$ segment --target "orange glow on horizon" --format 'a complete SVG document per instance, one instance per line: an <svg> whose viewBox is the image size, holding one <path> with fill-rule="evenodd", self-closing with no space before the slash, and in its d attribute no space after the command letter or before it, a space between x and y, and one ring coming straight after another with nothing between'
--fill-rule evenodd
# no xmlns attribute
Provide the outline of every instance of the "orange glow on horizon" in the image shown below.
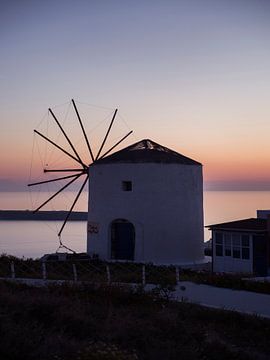
<svg viewBox="0 0 270 360"><path fill-rule="evenodd" d="M265 181L270 181L270 170L269 161L262 159L256 162L245 159L228 159L224 158L219 161L210 157L201 163L203 163L203 171L204 181L235 181L239 182L252 181L256 182ZM1 165L2 169L0 178L4 179L11 178L14 180L23 180L28 179L30 171L30 158L25 154L19 154L16 156L11 156L3 161ZM43 167L40 161L37 157L33 162L32 167L32 178L39 178L43 176ZM67 162L59 163L58 168L68 167L69 168L76 168L76 164ZM54 166L50 166L49 168L57 168L57 162ZM191 156L196 160L199 158L195 156Z"/></svg>
<svg viewBox="0 0 270 360"><path fill-rule="evenodd" d="M172 142L162 141L162 137L156 141L203 164L203 174L205 182L235 182L242 183L251 182L258 183L266 181L270 181L270 151L263 151L259 146L255 147L255 143L249 144L245 147L226 144L219 146L208 141L206 145L201 143L198 134L194 134L194 138L191 144L183 146L176 145ZM16 181L27 182L29 178L32 154L32 144L24 142L22 139L17 139L22 151L17 151L18 148L14 146L8 146L8 140L5 138L5 146L9 151L0 153L1 167L0 179L9 179ZM42 158L44 152L43 148L34 151L32 163L32 180L38 180L46 177L43 171L45 164ZM48 165L49 168L78 168L77 164L71 159L67 158L65 154L59 153L57 149L53 154ZM136 141L133 139L121 147L125 147ZM46 178L53 177L52 174L47 174ZM83 152L83 148L79 147L79 151Z"/></svg>

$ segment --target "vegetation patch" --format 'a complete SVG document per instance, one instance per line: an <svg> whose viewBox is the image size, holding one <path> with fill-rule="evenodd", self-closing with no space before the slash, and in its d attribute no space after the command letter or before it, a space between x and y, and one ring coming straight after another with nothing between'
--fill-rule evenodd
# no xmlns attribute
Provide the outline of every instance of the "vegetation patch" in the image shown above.
<svg viewBox="0 0 270 360"><path fill-rule="evenodd" d="M20 259L16 257L7 255L0 255L0 277L7 278L11 277L41 279L45 278L51 280L75 280L103 284L111 283L155 284L163 287L176 285L177 281L189 281L197 283L238 290L243 290L261 293L270 294L270 281L253 281L247 278L247 274L215 274L209 271L195 271L178 268L174 266L158 266L151 264L145 264L129 262L108 262L97 259L85 260L51 261L43 262L38 259Z"/></svg>
<svg viewBox="0 0 270 360"><path fill-rule="evenodd" d="M153 294L144 293L142 286L137 288L119 286L95 285L66 285L37 288L10 282L0 281L0 358L5 360L34 359L74 360L153 359L207 359L211 360L234 359L247 360L251 359L262 360L269 359L270 321L253 316L242 315L234 312L209 309L183 302L179 303L162 298L156 288Z"/></svg>
<svg viewBox="0 0 270 360"><path fill-rule="evenodd" d="M181 272L180 281L189 281L194 282L200 284L210 285L218 287L234 289L235 290L242 290L260 293L270 294L270 281L255 281L248 278L247 274L217 274L209 272L197 272L189 270L184 270Z"/></svg>

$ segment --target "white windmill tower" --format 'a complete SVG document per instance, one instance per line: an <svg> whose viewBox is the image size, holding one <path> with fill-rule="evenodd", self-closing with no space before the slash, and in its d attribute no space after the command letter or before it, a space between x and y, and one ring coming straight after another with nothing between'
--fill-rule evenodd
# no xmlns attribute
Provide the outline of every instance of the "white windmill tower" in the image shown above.
<svg viewBox="0 0 270 360"><path fill-rule="evenodd" d="M149 139L144 139L106 157L98 159L89 169L92 190L89 197L88 228L88 242L87 251L91 254L98 254L100 258L108 260L129 260L139 262L152 262L156 264L168 264L190 265L204 261L203 248L203 195L202 164L156 143Z"/></svg>

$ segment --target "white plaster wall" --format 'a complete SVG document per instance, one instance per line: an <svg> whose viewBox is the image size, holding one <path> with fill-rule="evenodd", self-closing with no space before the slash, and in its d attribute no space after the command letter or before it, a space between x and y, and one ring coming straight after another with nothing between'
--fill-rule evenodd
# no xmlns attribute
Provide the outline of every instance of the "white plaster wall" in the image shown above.
<svg viewBox="0 0 270 360"><path fill-rule="evenodd" d="M223 245L223 256L216 256L216 252L215 250L216 246L215 237L215 231L212 236L213 240L213 271L215 272L234 273L253 273L253 244L252 237L253 236L249 235L249 238L250 259L233 258L233 256L225 256L225 251L224 242Z"/></svg>
<svg viewBox="0 0 270 360"><path fill-rule="evenodd" d="M96 252L101 258L110 259L110 225L113 220L120 218L132 222L135 227L136 236L135 245L135 261L141 261L165 264L180 264L203 260L203 200L202 167L197 165L142 163L112 164L94 165L89 168L89 222L99 223L99 233L88 234L87 252L91 254ZM132 181L133 190L130 192L122 190L122 181Z"/></svg>
<svg viewBox="0 0 270 360"><path fill-rule="evenodd" d="M214 256L213 265L213 271L215 272L236 273L251 273L253 272L253 268L251 259L237 259L232 257L218 256Z"/></svg>

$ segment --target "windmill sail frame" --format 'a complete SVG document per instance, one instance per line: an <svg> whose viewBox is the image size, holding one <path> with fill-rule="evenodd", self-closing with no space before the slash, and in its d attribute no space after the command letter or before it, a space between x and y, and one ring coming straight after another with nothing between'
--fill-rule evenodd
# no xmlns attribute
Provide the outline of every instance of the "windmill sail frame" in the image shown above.
<svg viewBox="0 0 270 360"><path fill-rule="evenodd" d="M47 183L56 182L61 180L72 179L62 187L34 210L33 213L37 212L59 194L66 189L83 175L87 175L77 194L60 229L58 233L60 247L64 247L71 250L62 244L61 235L70 216L89 178L89 166L93 165L97 160L105 158L106 156L129 136L134 132L132 130L124 136L107 151L101 156L102 151L110 133L117 114L118 109L115 110L103 140L95 157L93 153L80 115L74 99L71 100L74 109L86 144L89 152L90 156L92 162L88 165L83 162L78 152L65 131L58 120L51 108L47 109L58 126L67 142L70 146L74 154L73 155L55 142L37 130L35 128L34 132L47 142L51 144L70 158L77 163L81 165L81 169L47 169L43 169L44 173L65 172L75 172L78 174L64 176L60 177L28 184L29 187L46 184Z"/></svg>

